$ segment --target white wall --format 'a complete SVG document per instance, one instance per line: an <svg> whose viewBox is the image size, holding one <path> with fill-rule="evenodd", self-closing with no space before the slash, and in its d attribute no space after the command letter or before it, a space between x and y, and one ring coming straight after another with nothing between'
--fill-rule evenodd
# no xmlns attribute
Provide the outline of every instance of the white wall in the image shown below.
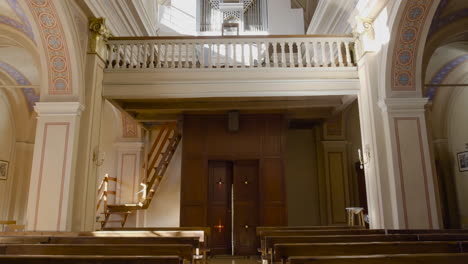
<svg viewBox="0 0 468 264"><path fill-rule="evenodd" d="M303 9L291 9L291 5L290 0L267 0L268 8L268 29L270 35L285 35L304 34L304 26Z"/></svg>
<svg viewBox="0 0 468 264"><path fill-rule="evenodd" d="M165 3L159 6L159 23L160 29L159 34L160 36L181 35L196 35L197 30L196 27L197 0L172 0L170 1L165 1Z"/></svg>
<svg viewBox="0 0 468 264"><path fill-rule="evenodd" d="M160 185L156 190L155 196L152 201L150 206L145 213L146 221L145 226L152 227L178 227L180 224L180 201L181 179L182 148L183 139L179 144Z"/></svg>

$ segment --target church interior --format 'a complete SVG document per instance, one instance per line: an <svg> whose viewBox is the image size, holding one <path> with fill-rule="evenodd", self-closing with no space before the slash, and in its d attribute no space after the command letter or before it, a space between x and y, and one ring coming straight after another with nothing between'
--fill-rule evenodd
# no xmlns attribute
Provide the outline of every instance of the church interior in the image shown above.
<svg viewBox="0 0 468 264"><path fill-rule="evenodd" d="M187 263L237 264L265 263L367 264L468 263L468 45L468 0L0 0L0 263L99 263L106 264Z"/></svg>

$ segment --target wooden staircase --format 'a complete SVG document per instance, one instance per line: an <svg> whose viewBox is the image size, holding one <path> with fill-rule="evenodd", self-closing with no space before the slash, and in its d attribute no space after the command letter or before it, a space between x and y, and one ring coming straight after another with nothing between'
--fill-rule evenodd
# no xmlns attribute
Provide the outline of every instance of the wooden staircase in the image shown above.
<svg viewBox="0 0 468 264"><path fill-rule="evenodd" d="M99 200L97 206L97 212L103 202L104 205L102 213L104 219L100 221L101 225L101 230L106 228L107 223L120 223L121 227L124 227L129 215L133 214L135 211L147 209L150 205L155 195L155 191L161 182L182 137L181 130L177 122L166 122L161 127L146 157L146 162L147 166L145 176L142 185L144 188L137 204L107 204L108 195L115 192L108 191L108 184L110 180L116 178L111 178L106 175L101 183L98 191L99 195ZM118 220L110 218L114 215L119 216Z"/></svg>

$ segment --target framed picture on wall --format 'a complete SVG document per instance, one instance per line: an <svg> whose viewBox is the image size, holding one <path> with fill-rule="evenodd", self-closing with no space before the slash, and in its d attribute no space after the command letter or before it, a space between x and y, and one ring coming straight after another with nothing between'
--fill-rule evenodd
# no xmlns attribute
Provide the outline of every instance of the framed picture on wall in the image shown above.
<svg viewBox="0 0 468 264"><path fill-rule="evenodd" d="M8 165L9 165L8 161L6 161L0 160L0 180L7 180L8 172Z"/></svg>
<svg viewBox="0 0 468 264"><path fill-rule="evenodd" d="M459 166L459 171L462 172L468 171L468 151L463 151L465 152L461 152L457 153L458 164Z"/></svg>

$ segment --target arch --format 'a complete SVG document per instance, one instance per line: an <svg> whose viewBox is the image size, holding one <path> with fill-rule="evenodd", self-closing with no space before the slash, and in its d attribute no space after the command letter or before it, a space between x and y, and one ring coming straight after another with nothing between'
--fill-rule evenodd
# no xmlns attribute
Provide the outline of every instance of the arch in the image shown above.
<svg viewBox="0 0 468 264"><path fill-rule="evenodd" d="M386 55L385 69L386 75L383 85L387 97L392 97L399 93L412 97L420 97L422 93L421 66L422 60L427 34L433 17L440 0L429 0L425 1L417 0L408 0L406 1L399 1L389 19L389 24L391 27L391 41L384 52Z"/></svg>
<svg viewBox="0 0 468 264"><path fill-rule="evenodd" d="M28 0L27 3L36 23L37 29L39 32L41 41L43 45L45 53L46 64L48 71L47 95L72 95L73 91L72 86L72 72L70 64L70 58L67 41L64 32L63 27L54 4L52 0Z"/></svg>

